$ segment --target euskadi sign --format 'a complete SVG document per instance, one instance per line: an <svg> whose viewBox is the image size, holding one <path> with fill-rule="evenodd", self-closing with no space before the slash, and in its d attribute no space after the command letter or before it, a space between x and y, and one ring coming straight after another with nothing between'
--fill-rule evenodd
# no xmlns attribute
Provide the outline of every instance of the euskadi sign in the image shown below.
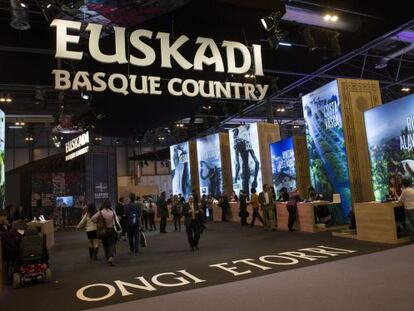
<svg viewBox="0 0 414 311"><path fill-rule="evenodd" d="M102 52L99 46L102 28L100 24L89 23L85 29L89 34L88 51L91 58L100 63L107 64L129 64L138 67L149 67L160 57L160 67L173 69L172 60L180 67L185 70L203 71L206 66L213 66L215 72L242 75L253 69L255 76L264 76L263 69L261 46L253 44L250 48L240 42L232 41L224 41L218 45L212 38L198 37L194 43L198 46L192 59L184 57L180 51L183 46L191 44L188 37L183 34L173 41L169 33L161 32L155 33L149 30L137 29L127 36L125 28L121 27L114 27L114 38L115 52L111 54L106 54ZM94 92L103 92L107 90L125 95L134 94L140 94L163 95L162 78L158 76L128 75L117 73L108 74L102 71L93 73L85 71L79 71L72 73L66 70L57 69L52 71L56 90L84 90ZM246 83L197 80L175 77L167 80L166 88L171 96L177 96L238 99L257 100L263 99L269 89L269 85ZM86 54L73 46L79 44L82 22L54 19L50 26L56 28L56 58L81 61ZM147 42L151 40L158 40L160 50L158 54ZM129 45L133 47L137 52L127 53ZM238 55L241 61L236 62L236 54ZM221 55L225 55L225 61Z"/></svg>
<svg viewBox="0 0 414 311"><path fill-rule="evenodd" d="M88 145L90 141L89 136L89 132L86 132L75 138L71 140L65 144L66 158L65 156L66 161L68 161L86 153L90 150Z"/></svg>

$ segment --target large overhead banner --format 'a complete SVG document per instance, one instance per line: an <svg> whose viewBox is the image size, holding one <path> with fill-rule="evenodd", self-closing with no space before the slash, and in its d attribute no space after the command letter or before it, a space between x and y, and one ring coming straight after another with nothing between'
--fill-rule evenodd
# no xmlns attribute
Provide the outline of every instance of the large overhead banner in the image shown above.
<svg viewBox="0 0 414 311"><path fill-rule="evenodd" d="M221 160L220 143L220 134L215 134L200 138L197 139L197 152L199 167L200 194L204 195L212 194L213 197L218 198L223 191L222 164Z"/></svg>
<svg viewBox="0 0 414 311"><path fill-rule="evenodd" d="M262 191L262 176L260 158L260 154L258 130L257 123L252 124L247 124L231 130L229 132L230 148L231 154L232 168L233 188L237 193L242 189L249 193L251 188L256 188L257 192Z"/></svg>
<svg viewBox="0 0 414 311"><path fill-rule="evenodd" d="M302 97L304 114L306 126L307 145L309 156L311 181L317 192L321 193L325 199L332 199L332 193L339 193L341 197L341 205L344 217L347 216L351 207L351 195L346 151L345 146L341 109L337 81L334 81Z"/></svg>
<svg viewBox="0 0 414 311"><path fill-rule="evenodd" d="M388 185L390 176L394 176L398 179L405 177L414 178L414 95L410 95L387 104L379 106L365 112L365 123L371 166L373 188L375 199L379 201L385 199L388 193Z"/></svg>
<svg viewBox="0 0 414 311"><path fill-rule="evenodd" d="M56 49L55 58L82 61L85 55L92 60L102 64L115 64L136 67L139 73L139 68L152 66L160 61L160 68L171 69L178 66L183 70L203 71L206 67L213 68L216 73L244 75L254 69L254 76L264 76L261 46L256 44L249 46L239 42L225 40L218 44L213 38L197 37L194 41L185 35L181 35L175 38L169 33L140 29L129 32L123 27L113 26L114 52L110 54L105 53L101 48L100 41L104 34L103 25L95 23L84 25L79 21L73 21L58 19L54 19L50 26L56 28ZM107 90L124 95L134 94L139 95L156 95L161 96L167 93L173 96L238 99L255 100L263 100L270 86L258 83L249 83L212 81L188 79L183 79L179 77L165 77L117 73L97 72L93 73L83 70L74 72L70 70L56 69L52 71L56 90L64 90L96 92L103 92ZM182 50L197 45L193 56L182 55ZM81 34L87 33L88 44L79 45ZM87 45L88 51L82 51Z"/></svg>
<svg viewBox="0 0 414 311"><path fill-rule="evenodd" d="M191 187L190 161L189 148L189 142L185 142L176 145L170 146L171 169L172 183L172 190L173 194L179 194L183 195L186 201L192 192Z"/></svg>
<svg viewBox="0 0 414 311"><path fill-rule="evenodd" d="M4 208L5 196L5 116L4 112L0 109L0 209Z"/></svg>
<svg viewBox="0 0 414 311"><path fill-rule="evenodd" d="M296 188L296 170L295 161L294 142L293 137L291 137L271 144L270 148L272 167L272 182L276 192L277 197L281 188L286 187L289 192Z"/></svg>

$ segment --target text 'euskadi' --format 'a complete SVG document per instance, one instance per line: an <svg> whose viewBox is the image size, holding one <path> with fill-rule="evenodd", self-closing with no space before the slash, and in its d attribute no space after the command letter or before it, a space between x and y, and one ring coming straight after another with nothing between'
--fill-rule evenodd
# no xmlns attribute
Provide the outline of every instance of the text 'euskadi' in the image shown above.
<svg viewBox="0 0 414 311"><path fill-rule="evenodd" d="M127 35L125 27L113 27L114 33L114 53L106 54L99 48L99 43L103 26L99 24L89 23L84 30L89 33L88 44L88 53L93 60L105 64L128 64L138 67L147 67L153 65L157 59L157 54L154 48L148 44L148 40L158 40L159 46L160 68L173 69L173 61L183 70L203 71L206 66L212 66L215 72L241 75L253 72L255 76L264 76L261 46L254 44L250 47L235 41L223 41L220 46L212 38L198 37L194 43L198 46L193 57L189 59L180 52L180 48L188 44L190 40L187 36L183 35L172 41L169 33L138 29ZM56 90L81 90L93 92L103 92L107 90L125 95L136 94L162 95L165 89L173 96L238 99L255 100L263 99L269 89L269 85L253 83L227 82L174 78L166 79L156 76L98 72L92 73L85 71L70 72L66 70L57 69L52 71ZM86 53L79 50L80 33L82 26L82 22L56 19L52 21L51 26L56 28L56 58L81 61ZM163 87L164 80L168 84ZM225 54L225 61L221 54Z"/></svg>

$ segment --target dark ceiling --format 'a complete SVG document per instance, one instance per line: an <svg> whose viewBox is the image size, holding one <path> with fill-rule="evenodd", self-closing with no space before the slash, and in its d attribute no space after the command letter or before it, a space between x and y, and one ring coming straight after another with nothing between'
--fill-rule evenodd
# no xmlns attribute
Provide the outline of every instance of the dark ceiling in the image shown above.
<svg viewBox="0 0 414 311"><path fill-rule="evenodd" d="M201 98L190 99L186 97L122 95L111 93L95 93L89 101L82 100L79 93L73 92L60 95L52 89L53 82L51 73L58 65L54 58L55 40L55 29L49 27L50 20L57 16L63 16L62 5L69 5L70 1L55 1L52 8L46 9L47 1L23 1L28 5L30 30L19 31L10 27L10 0L0 0L0 92L12 94L14 103L0 107L8 114L51 114L57 116L64 114L73 115L75 123L94 124L99 133L110 136L142 136L149 130L162 127L173 129L176 122L187 117L194 126L188 126L182 137L194 136L210 127L217 126L223 119L238 113L254 103L243 101L208 100ZM194 41L197 36L212 37L218 43L225 39L262 45L264 65L266 76L257 81L272 84L274 93L288 86L302 77L335 60L340 55L331 46L325 31L330 30L312 26L301 20L282 20L278 27L287 32L283 41L291 43L291 47L280 46L276 51L267 44L268 33L261 26L260 19L274 11L275 1L260 0L252 1L243 0L143 1L86 1L88 6L102 13L106 21L133 29L141 28L172 33L175 38L184 33ZM285 3L293 9L322 16L327 12L336 12L345 25L342 29L337 29L342 56L349 53L412 18L406 1L307 1L293 0ZM159 69L159 62L148 68L122 66L104 66L87 59L81 62L62 61L61 67L71 71L80 70L128 73L140 75L149 74L169 79L175 77L225 81L232 79L239 80L245 78L214 73L211 69L201 73L179 70L175 64L173 69ZM303 30L310 27L317 48L311 52ZM109 51L113 48L113 36L109 34L101 40L103 49ZM301 113L293 108L290 118L301 118ZM195 52L190 48L184 48L183 55L190 55ZM77 19L86 17L75 13L72 18ZM265 115L264 109L257 109L257 113ZM298 97L303 90L298 90L294 96ZM196 116L202 121L194 122ZM74 1L75 8L80 1ZM39 98L39 89L43 95ZM382 48L393 48L388 45Z"/></svg>

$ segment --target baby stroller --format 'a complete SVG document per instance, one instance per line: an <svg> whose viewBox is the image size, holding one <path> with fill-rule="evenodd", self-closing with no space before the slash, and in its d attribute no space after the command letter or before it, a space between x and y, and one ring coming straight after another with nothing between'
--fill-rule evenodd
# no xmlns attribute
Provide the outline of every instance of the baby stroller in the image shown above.
<svg viewBox="0 0 414 311"><path fill-rule="evenodd" d="M48 263L48 253L46 245L46 237L40 233L36 229L30 228L25 231L25 234L20 243L19 249L16 261L9 266L9 272L12 277L12 284L13 288L19 288L32 281L40 281L49 282L51 281L52 273Z"/></svg>

